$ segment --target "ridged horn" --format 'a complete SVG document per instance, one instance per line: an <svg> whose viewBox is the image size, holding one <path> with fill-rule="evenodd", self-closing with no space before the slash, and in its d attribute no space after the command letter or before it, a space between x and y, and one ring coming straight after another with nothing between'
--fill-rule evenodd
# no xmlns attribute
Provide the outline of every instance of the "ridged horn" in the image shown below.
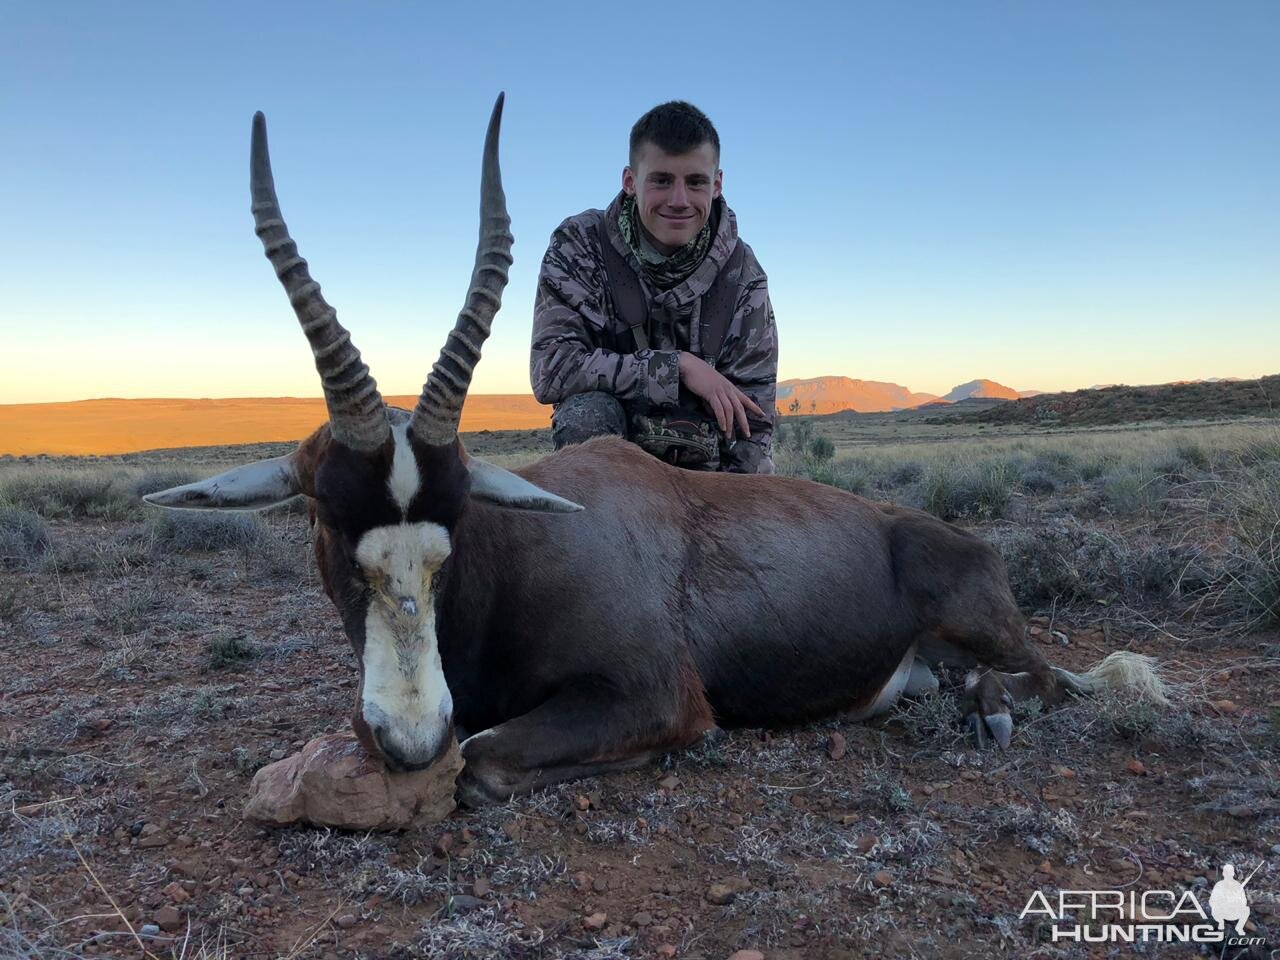
<svg viewBox="0 0 1280 960"><path fill-rule="evenodd" d="M466 301L426 382L413 414L409 429L421 441L430 445L446 445L456 437L463 405L482 346L490 333L492 321L501 304L501 294L507 283L513 239L501 179L498 145L504 94L499 94L492 112L485 141L482 168L479 238L474 268Z"/></svg>
<svg viewBox="0 0 1280 960"><path fill-rule="evenodd" d="M348 331L338 322L335 310L324 300L318 283L311 278L306 260L300 257L280 211L269 159L265 118L259 111L253 119L251 151L251 192L255 231L263 243L265 252L285 290L312 349L317 370L321 378L334 439L355 450L368 453L379 448L391 435L384 402Z"/></svg>

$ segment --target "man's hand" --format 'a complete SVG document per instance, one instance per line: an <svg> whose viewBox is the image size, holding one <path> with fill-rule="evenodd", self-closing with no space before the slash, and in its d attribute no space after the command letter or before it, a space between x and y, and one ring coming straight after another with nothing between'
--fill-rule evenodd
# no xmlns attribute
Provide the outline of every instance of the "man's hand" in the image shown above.
<svg viewBox="0 0 1280 960"><path fill-rule="evenodd" d="M732 438L735 424L739 433L746 438L751 436L747 416L748 410L764 420L764 414L757 404L725 377L704 361L691 353L682 350L679 359L679 378L682 385L706 404L715 417L721 431L728 437Z"/></svg>

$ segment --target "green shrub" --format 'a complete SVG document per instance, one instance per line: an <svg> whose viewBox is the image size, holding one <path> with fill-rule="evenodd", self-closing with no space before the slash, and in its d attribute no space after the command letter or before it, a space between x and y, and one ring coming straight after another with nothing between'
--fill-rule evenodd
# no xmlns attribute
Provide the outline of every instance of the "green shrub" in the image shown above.
<svg viewBox="0 0 1280 960"><path fill-rule="evenodd" d="M866 493L871 486L870 478L863 467L854 461L843 460L836 462L824 462L815 467L811 477L814 481L836 487L843 490L861 495Z"/></svg>
<svg viewBox="0 0 1280 960"><path fill-rule="evenodd" d="M164 554L250 548L269 538L269 528L256 514L232 512L193 510L165 511L151 518L147 524L156 552Z"/></svg>
<svg viewBox="0 0 1280 960"><path fill-rule="evenodd" d="M6 477L0 484L0 499L49 519L87 518L113 520L125 519L140 515L140 506L120 476L105 472L53 469Z"/></svg>
<svg viewBox="0 0 1280 960"><path fill-rule="evenodd" d="M1004 460L986 460L974 465L946 462L935 465L929 470L924 479L923 502L924 509L947 521L968 517L991 520L1002 515L1012 495L1016 474Z"/></svg>
<svg viewBox="0 0 1280 960"><path fill-rule="evenodd" d="M919 481L925 472L924 468L918 461L906 461L893 466L885 476L888 486L893 487L905 486Z"/></svg>
<svg viewBox="0 0 1280 960"><path fill-rule="evenodd" d="M227 633L215 637L206 643L205 650L207 657L207 670L232 670L241 669L249 662L257 657L260 652L256 645L247 640L244 635Z"/></svg>
<svg viewBox="0 0 1280 960"><path fill-rule="evenodd" d="M834 458L835 452L834 442L826 436L819 435L814 437L809 445L808 451L811 458L817 463L822 464Z"/></svg>
<svg viewBox="0 0 1280 960"><path fill-rule="evenodd" d="M50 547L50 538L47 525L41 517L30 510L17 506L0 503L0 562L12 566L25 566L38 560Z"/></svg>
<svg viewBox="0 0 1280 960"><path fill-rule="evenodd" d="M1102 500L1113 513L1120 515L1155 512L1159 507L1167 494L1168 485L1165 480L1143 468L1118 468L1102 478Z"/></svg>

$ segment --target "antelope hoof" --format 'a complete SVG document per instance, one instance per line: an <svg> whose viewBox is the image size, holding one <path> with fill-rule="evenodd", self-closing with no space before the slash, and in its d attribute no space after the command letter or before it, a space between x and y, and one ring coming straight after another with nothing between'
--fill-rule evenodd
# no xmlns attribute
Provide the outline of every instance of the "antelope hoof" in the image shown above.
<svg viewBox="0 0 1280 960"><path fill-rule="evenodd" d="M1013 724L1010 716L1006 713L989 714L983 718L985 725L995 739L998 745L1002 751L1007 749L1010 743L1013 729Z"/></svg>
<svg viewBox="0 0 1280 960"><path fill-rule="evenodd" d="M976 712L972 712L967 714L965 719L966 725L973 735L975 740L977 749L981 750L986 748L986 729L984 725L982 717Z"/></svg>

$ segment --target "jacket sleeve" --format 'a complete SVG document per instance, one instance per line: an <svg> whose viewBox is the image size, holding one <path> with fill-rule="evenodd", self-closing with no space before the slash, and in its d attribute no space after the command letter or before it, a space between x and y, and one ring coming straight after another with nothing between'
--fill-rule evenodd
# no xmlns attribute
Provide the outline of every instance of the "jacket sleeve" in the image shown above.
<svg viewBox="0 0 1280 960"><path fill-rule="evenodd" d="M753 473L773 473L772 449L776 396L778 343L775 320L767 289L767 277L755 262L753 254L750 259L755 273L740 293L734 315L716 364L718 370L756 403L765 414L764 419L749 414L750 438L736 438L730 445L725 466L730 472Z"/></svg>
<svg viewBox="0 0 1280 960"><path fill-rule="evenodd" d="M679 352L642 349L633 353L619 353L600 347L611 318L606 314L603 270L583 231L567 221L554 232L541 266L535 302L530 363L531 388L539 403L557 403L574 394L602 390L622 400L644 400L653 406L670 406L677 402L679 386Z"/></svg>

